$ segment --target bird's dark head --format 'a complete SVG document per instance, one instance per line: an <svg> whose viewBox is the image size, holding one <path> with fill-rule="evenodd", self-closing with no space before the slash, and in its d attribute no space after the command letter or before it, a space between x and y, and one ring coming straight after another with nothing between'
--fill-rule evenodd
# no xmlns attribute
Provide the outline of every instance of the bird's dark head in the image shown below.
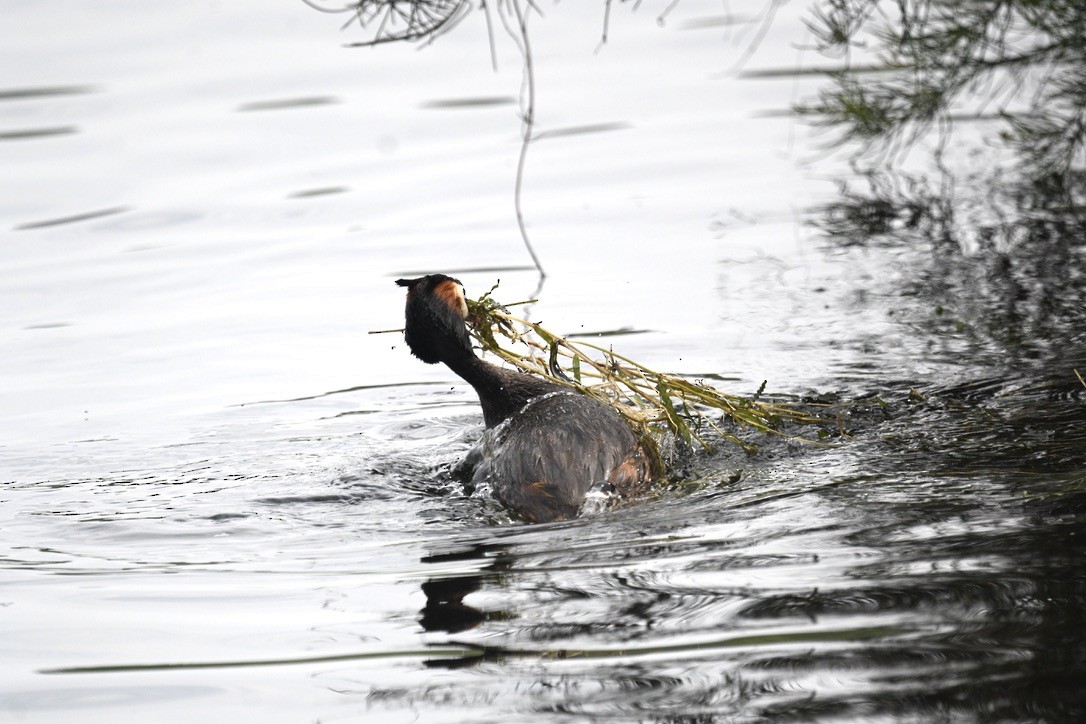
<svg viewBox="0 0 1086 724"><path fill-rule="evenodd" d="M456 279L440 274L435 274L412 279L399 279L395 283L407 288L407 296L405 318L405 339L413 354L425 363L432 364L448 360L456 355L471 354L471 344L465 324L468 312L462 284Z"/></svg>

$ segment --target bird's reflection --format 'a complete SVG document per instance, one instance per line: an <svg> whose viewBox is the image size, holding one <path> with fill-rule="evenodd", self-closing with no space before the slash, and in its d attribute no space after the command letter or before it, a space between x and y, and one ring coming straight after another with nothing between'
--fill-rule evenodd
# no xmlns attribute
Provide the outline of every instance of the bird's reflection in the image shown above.
<svg viewBox="0 0 1086 724"><path fill-rule="evenodd" d="M462 602L465 596L480 589L484 577L477 575L459 577L430 579L422 584L422 590L426 598L426 605L421 611L419 622L426 632L437 632L458 633L472 629L488 619L488 614Z"/></svg>
<svg viewBox="0 0 1086 724"><path fill-rule="evenodd" d="M509 618L508 612L501 610L484 610L465 603L464 598L482 588L485 581L496 579L500 572L509 567L509 558L505 553L505 547L493 544L471 544L463 548L431 554L422 558L421 562L440 566L458 562L485 561L474 573L463 575L440 575L429 578L420 586L427 600L419 615L419 623L425 632L457 634L474 629L484 622ZM459 668L473 665L486 658L486 652L481 649L478 655L468 655L454 659L444 658L426 661L427 666L442 668Z"/></svg>

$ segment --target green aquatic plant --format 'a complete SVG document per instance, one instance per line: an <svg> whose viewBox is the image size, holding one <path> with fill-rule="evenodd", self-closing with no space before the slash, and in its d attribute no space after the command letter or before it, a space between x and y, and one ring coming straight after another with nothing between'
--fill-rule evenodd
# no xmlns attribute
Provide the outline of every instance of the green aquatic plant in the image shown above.
<svg viewBox="0 0 1086 724"><path fill-rule="evenodd" d="M741 438L728 428L747 429L817 444L816 440L795 436L785 431L787 426L820 424L827 422L807 408L781 401L762 401L765 381L755 395L748 397L723 392L699 380L653 370L607 347L582 339L574 340L555 333L542 325L513 315L508 307L529 304L534 300L504 305L492 297L496 285L477 299L468 300L468 324L473 337L482 349L499 357L520 370L577 390L614 407L643 435L658 440L669 434L689 445L697 444L708 450L717 438L738 445L749 453L757 452L757 445ZM825 428L820 427L819 437L827 435Z"/></svg>

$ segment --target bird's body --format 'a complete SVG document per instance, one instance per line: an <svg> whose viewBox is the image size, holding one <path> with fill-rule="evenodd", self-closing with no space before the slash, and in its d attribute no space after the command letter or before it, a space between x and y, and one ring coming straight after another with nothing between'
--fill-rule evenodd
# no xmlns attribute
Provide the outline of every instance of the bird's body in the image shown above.
<svg viewBox="0 0 1086 724"><path fill-rule="evenodd" d="M575 518L589 489L600 483L626 496L642 492L652 481L656 458L616 411L599 402L554 383L493 365L474 355L465 325L467 310L460 282L441 274L396 282L408 288L405 336L413 354L429 364L441 362L473 386L479 397L487 430L481 442L457 469L475 485L488 484L505 505L532 523Z"/></svg>

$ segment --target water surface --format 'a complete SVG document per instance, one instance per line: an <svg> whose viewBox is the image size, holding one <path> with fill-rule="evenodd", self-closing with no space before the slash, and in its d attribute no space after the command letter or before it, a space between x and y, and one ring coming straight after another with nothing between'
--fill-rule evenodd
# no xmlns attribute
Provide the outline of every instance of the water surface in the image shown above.
<svg viewBox="0 0 1086 724"><path fill-rule="evenodd" d="M526 527L513 521L491 500L466 495L446 474L483 429L473 392L448 372L411 359L398 335L366 333L401 325L399 276L429 271L455 272L476 295L501 278L500 299L525 299L538 285L517 234L511 192L519 139L520 63L513 43L498 33L494 71L482 13L428 47L342 48L355 37L301 3L116 3L98 6L60 1L7 8L0 43L10 61L0 83L0 319L3 438L0 442L0 711L11 721L397 721L1070 720L1083 713L1083 492L1086 451L1085 373L1081 243L1053 242L1051 256L1008 248L1009 270L982 254L934 249L907 229L856 245L807 224L848 174L786 109L820 82L816 74L734 73L758 29L708 3L612 8L608 42L600 48L602 6L561 4L532 19L539 138L529 155L524 202L531 235L549 273L532 317L563 333L640 330L602 338L650 367L712 377L725 390L751 395L767 379L770 393L826 403L839 422L835 448L762 438L756 457L728 447L693 458L656 501L569 522ZM784 7L744 67L752 72L826 64L803 50L802 8Z"/></svg>

